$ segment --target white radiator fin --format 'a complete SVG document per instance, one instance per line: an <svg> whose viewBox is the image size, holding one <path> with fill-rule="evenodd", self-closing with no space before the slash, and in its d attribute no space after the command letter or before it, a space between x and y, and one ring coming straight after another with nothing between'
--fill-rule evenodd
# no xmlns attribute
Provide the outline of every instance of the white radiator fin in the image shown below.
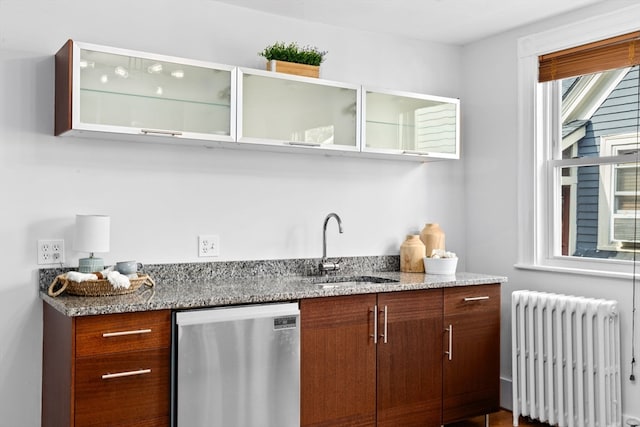
<svg viewBox="0 0 640 427"><path fill-rule="evenodd" d="M619 319L616 301L603 300L530 291L515 291L512 295L512 357L513 379L513 408L514 426L518 426L518 419L520 415L561 427L621 427L621 400Z"/></svg>

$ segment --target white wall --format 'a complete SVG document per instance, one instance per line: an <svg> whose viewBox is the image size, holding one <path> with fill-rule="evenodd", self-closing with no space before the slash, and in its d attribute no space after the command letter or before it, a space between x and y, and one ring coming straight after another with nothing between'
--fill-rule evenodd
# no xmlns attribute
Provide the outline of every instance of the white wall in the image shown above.
<svg viewBox="0 0 640 427"><path fill-rule="evenodd" d="M517 261L517 182L518 178L517 159L517 40L521 37L600 15L635 2L627 1L612 1L574 13L536 24L468 45L464 48L463 61L465 113L463 123L466 150L464 159L466 202L468 212L467 221L467 269L471 271L483 271L508 275L509 281L503 288L501 374L505 380L504 385L509 385L511 378L511 351L510 300L511 292L518 289L531 289L619 300L621 313L623 414L640 417L640 384L629 382L631 351L631 317L632 285L630 280L519 270L512 267ZM504 404L511 408L510 391L505 386ZM636 342L640 344L640 330L636 330ZM636 366L636 379L640 373L640 367Z"/></svg>
<svg viewBox="0 0 640 427"><path fill-rule="evenodd" d="M0 7L0 257L3 274L0 283L0 426L40 426L42 315L36 280L36 240L40 238L65 238L68 265L76 265L80 254L70 250L75 213L104 213L112 216L111 252L103 255L107 263L128 259L149 263L197 262L197 234L214 233L221 235L221 260L308 258L321 256L321 229L324 216L333 210L342 216L345 233L329 232L329 255L341 256L397 254L405 234L417 232L427 222L440 222L447 234L448 247L460 253L463 269L465 258L464 188L463 161L426 164L228 150L207 150L199 148L53 137L54 54L67 39L256 68L265 66L256 53L275 41L297 41L330 51L321 72L328 79L455 97L461 96L461 48L288 20L205 0L91 2L79 0L1 0Z"/></svg>

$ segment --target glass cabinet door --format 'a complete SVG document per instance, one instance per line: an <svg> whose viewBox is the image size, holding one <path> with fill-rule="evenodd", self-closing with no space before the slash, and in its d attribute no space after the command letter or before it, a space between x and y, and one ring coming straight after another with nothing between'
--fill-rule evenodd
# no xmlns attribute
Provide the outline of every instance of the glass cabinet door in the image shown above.
<svg viewBox="0 0 640 427"><path fill-rule="evenodd" d="M238 142L244 142L277 145L312 147L350 151L359 151L359 108L360 90L358 86L317 79L286 75L280 73L243 69L239 69L238 102Z"/></svg>
<svg viewBox="0 0 640 427"><path fill-rule="evenodd" d="M72 129L135 134L158 135L208 140L235 141L235 76L234 67L105 47L81 43L73 43L72 64Z"/></svg>
<svg viewBox="0 0 640 427"><path fill-rule="evenodd" d="M429 157L450 158L455 159L459 158L459 100L454 99L391 91L368 90L363 89L364 105L363 151Z"/></svg>

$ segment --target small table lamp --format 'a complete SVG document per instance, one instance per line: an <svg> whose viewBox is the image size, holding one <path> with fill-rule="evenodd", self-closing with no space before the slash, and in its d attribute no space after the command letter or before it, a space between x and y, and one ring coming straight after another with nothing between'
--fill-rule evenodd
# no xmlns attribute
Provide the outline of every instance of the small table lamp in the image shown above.
<svg viewBox="0 0 640 427"><path fill-rule="evenodd" d="M76 215L75 235L73 248L77 251L90 253L90 257L79 259L79 272L86 273L98 272L104 270L104 263L102 258L93 257L95 252L105 253L109 251L110 231L110 217L105 215Z"/></svg>

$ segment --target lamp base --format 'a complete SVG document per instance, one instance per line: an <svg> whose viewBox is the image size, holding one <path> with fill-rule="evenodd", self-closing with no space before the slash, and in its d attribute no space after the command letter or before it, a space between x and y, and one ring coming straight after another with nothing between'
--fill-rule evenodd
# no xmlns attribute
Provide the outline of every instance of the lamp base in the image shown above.
<svg viewBox="0 0 640 427"><path fill-rule="evenodd" d="M83 258L79 259L79 266L78 271L82 273L90 273L99 272L104 270L104 263L102 258L92 257L87 258Z"/></svg>

